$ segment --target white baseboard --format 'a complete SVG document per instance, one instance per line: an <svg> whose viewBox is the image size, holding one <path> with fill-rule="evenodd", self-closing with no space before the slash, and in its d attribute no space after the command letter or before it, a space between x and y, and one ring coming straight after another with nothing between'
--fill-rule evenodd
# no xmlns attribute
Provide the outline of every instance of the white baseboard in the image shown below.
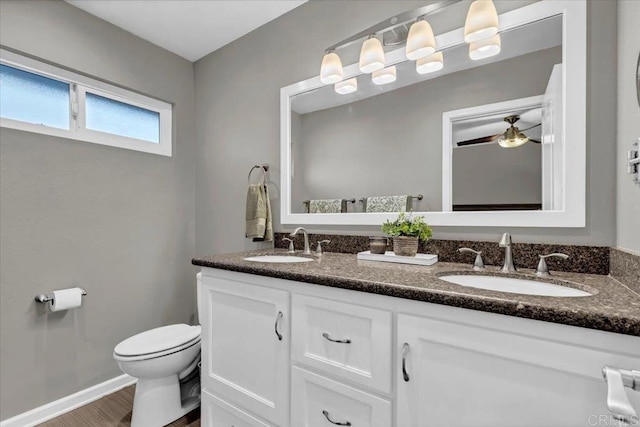
<svg viewBox="0 0 640 427"><path fill-rule="evenodd" d="M84 405L120 390L136 382L136 379L128 375L124 374L57 400L18 415L0 422L0 427L31 427L71 411L79 407Z"/></svg>

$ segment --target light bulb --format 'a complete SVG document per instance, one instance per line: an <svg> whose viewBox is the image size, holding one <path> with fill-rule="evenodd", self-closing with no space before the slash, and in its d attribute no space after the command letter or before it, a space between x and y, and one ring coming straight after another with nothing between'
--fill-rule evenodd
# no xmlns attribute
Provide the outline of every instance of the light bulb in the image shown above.
<svg viewBox="0 0 640 427"><path fill-rule="evenodd" d="M437 52L425 58L418 59L416 63L416 71L420 74L426 74L435 72L443 69L443 52Z"/></svg>
<svg viewBox="0 0 640 427"><path fill-rule="evenodd" d="M469 46L469 55L472 60L478 60L487 58L499 54L501 50L501 39L499 34L498 34L486 39L471 43Z"/></svg>
<svg viewBox="0 0 640 427"><path fill-rule="evenodd" d="M385 58L383 47L380 41L376 38L372 36L363 43L360 54L359 65L360 71L364 73L370 73L384 68Z"/></svg>
<svg viewBox="0 0 640 427"><path fill-rule="evenodd" d="M326 84L330 84L338 82L343 79L343 67L340 58L336 53L332 51L325 54L322 61L320 73L320 79L322 83Z"/></svg>
<svg viewBox="0 0 640 427"><path fill-rule="evenodd" d="M336 83L334 88L336 93L343 95L352 93L357 91L357 78L353 78Z"/></svg>
<svg viewBox="0 0 640 427"><path fill-rule="evenodd" d="M416 60L428 56L434 53L436 49L435 39L432 28L428 22L424 20L420 20L411 25L408 35L406 45L406 55L409 60Z"/></svg>
<svg viewBox="0 0 640 427"><path fill-rule="evenodd" d="M464 29L464 40L468 43L476 42L480 40L488 38L498 33L498 15L494 4L492 0L475 0L469 8Z"/></svg>
<svg viewBox="0 0 640 427"><path fill-rule="evenodd" d="M372 80L374 84L378 85L382 85L391 83L396 81L396 66L391 66L380 70L374 71L372 74Z"/></svg>

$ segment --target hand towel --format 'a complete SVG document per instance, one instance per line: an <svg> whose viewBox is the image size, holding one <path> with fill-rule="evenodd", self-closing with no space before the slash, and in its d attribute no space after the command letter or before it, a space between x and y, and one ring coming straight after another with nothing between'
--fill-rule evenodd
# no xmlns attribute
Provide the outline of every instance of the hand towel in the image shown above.
<svg viewBox="0 0 640 427"><path fill-rule="evenodd" d="M272 221L270 203L267 187L262 184L252 184L248 186L246 202L246 225L245 237L251 238L255 241L273 241L273 236Z"/></svg>
<svg viewBox="0 0 640 427"><path fill-rule="evenodd" d="M343 213L347 211L347 201L344 199L323 199L319 200L309 200L309 213Z"/></svg>
<svg viewBox="0 0 640 427"><path fill-rule="evenodd" d="M412 210L412 197L408 195L398 195L394 196L378 196L365 198L363 204L363 212L406 212Z"/></svg>

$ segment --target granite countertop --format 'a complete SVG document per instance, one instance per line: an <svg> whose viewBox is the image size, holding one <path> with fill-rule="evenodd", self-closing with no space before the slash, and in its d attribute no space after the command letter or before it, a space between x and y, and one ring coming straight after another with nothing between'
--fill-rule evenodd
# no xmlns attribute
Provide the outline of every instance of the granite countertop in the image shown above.
<svg viewBox="0 0 640 427"><path fill-rule="evenodd" d="M260 263L243 260L248 256L271 255L288 255L284 249L270 249L197 258L191 260L194 265L304 282L321 285L483 311L631 335L640 336L640 295L608 276L576 273L552 272L551 281L588 291L594 295L583 297L556 297L524 295L479 289L461 286L438 279L439 275L448 272L460 272L475 274L470 264L461 264L440 262L432 266L419 266L358 260L354 254L326 253L312 262L298 263ZM534 279L533 270L521 270L515 277ZM486 272L503 275L498 267L487 267Z"/></svg>

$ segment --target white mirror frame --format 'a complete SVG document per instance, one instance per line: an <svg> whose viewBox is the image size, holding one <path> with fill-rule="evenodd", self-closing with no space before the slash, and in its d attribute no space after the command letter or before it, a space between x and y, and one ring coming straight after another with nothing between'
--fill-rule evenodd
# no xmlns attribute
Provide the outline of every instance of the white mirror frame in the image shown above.
<svg viewBox="0 0 640 427"><path fill-rule="evenodd" d="M586 0L544 0L500 15L500 32L557 15L563 15L562 42L564 123L563 128L563 139L565 143L564 192L564 210L531 211L415 212L416 215L424 215L427 222L434 226L566 227L576 228L585 226L586 208L586 71L587 9ZM291 98L296 95L325 86L318 76L281 88L281 224L336 225L379 225L387 220L396 218L398 213L345 213L323 214L292 213L291 206ZM440 50L463 44L463 27L435 37ZM407 60L403 48L386 53L387 66L397 64ZM357 63L344 67L344 79L348 79L362 74Z"/></svg>

